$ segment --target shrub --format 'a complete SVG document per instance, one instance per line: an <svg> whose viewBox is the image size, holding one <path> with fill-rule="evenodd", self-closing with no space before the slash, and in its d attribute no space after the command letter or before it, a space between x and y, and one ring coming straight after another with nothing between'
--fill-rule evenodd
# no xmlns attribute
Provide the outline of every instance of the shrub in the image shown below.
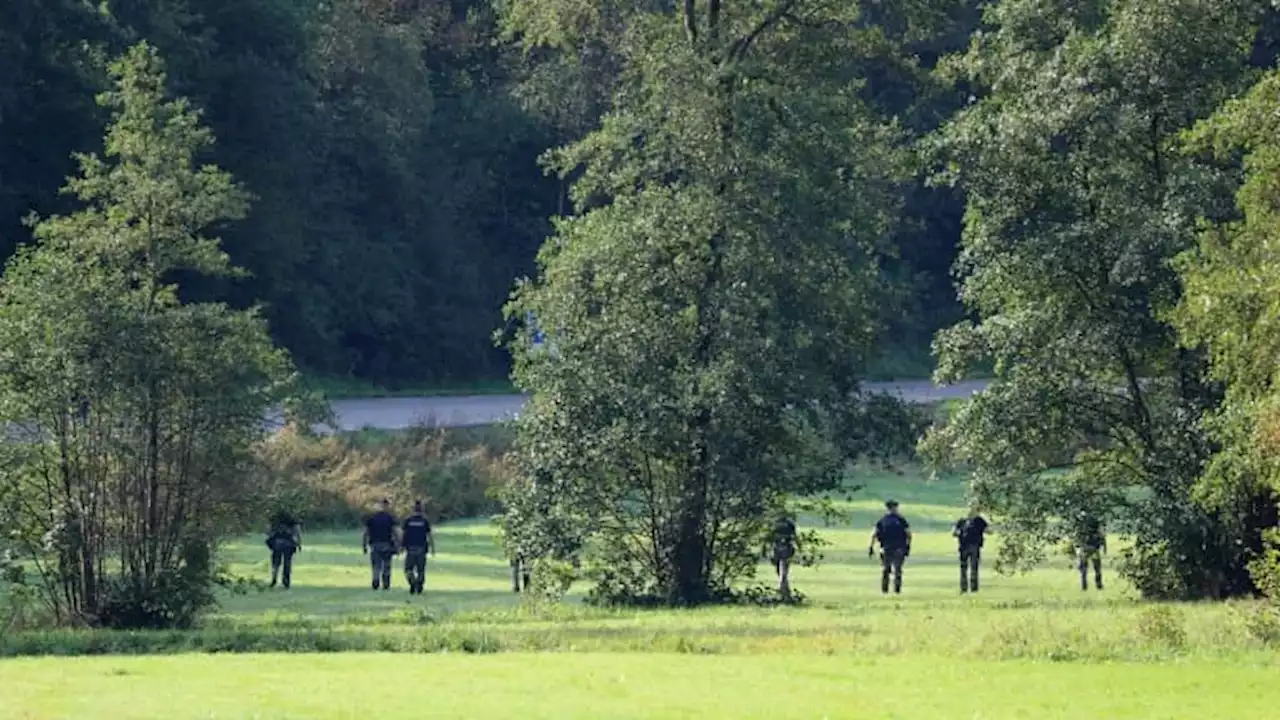
<svg viewBox="0 0 1280 720"><path fill-rule="evenodd" d="M1187 636L1182 615L1172 606L1161 604L1147 607L1139 615L1137 621L1137 630L1141 636L1151 641L1176 649L1185 647Z"/></svg>
<svg viewBox="0 0 1280 720"><path fill-rule="evenodd" d="M1254 582L1260 593L1274 603L1280 603L1280 531L1272 529L1263 534L1263 552L1250 562L1249 571Z"/></svg>
<svg viewBox="0 0 1280 720"><path fill-rule="evenodd" d="M27 573L12 551L0 549L0 642L10 633L24 628L33 621L31 616L35 606L35 590L29 586Z"/></svg>
<svg viewBox="0 0 1280 720"><path fill-rule="evenodd" d="M1269 601L1247 601L1231 604L1231 610L1239 621L1247 637L1266 646L1280 645L1280 607Z"/></svg>
<svg viewBox="0 0 1280 720"><path fill-rule="evenodd" d="M202 541L188 540L183 544L181 564L174 568L167 568L155 576L154 582L147 584L136 583L126 576L112 576L108 578L103 602L96 619L98 626L114 629L186 629L192 627L201 613L217 603L213 591L218 579L213 568L208 544Z"/></svg>
<svg viewBox="0 0 1280 720"><path fill-rule="evenodd" d="M424 501L430 519L440 521L496 513L499 504L491 497L493 489L506 474L499 431L490 431L483 435L422 427L396 433L367 432L318 437L307 436L287 428L277 433L262 447L261 456L268 511L287 510L305 524L327 526L355 524L376 500L388 496L397 507L406 507L419 498Z"/></svg>
<svg viewBox="0 0 1280 720"><path fill-rule="evenodd" d="M554 605L562 601L571 586L578 578L579 570L573 563L549 558L539 558L532 563L531 584L525 596L526 601L536 604L544 604Z"/></svg>

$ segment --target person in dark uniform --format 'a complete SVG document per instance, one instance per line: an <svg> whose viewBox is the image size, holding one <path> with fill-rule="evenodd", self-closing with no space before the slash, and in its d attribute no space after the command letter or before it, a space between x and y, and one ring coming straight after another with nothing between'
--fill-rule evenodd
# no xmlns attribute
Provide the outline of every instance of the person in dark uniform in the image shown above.
<svg viewBox="0 0 1280 720"><path fill-rule="evenodd" d="M428 551L435 556L435 546L431 526L423 513L423 505L420 500L414 502L413 513L403 523L401 537L405 553L404 570L411 594L423 594L425 582L426 559Z"/></svg>
<svg viewBox="0 0 1280 720"><path fill-rule="evenodd" d="M271 526L266 539L266 544L271 552L271 587L275 587L278 581L282 581L284 589L288 590L291 586L292 557L302 549L300 524L291 514L281 511L272 518Z"/></svg>
<svg viewBox="0 0 1280 720"><path fill-rule="evenodd" d="M904 560L909 556L912 534L908 521L899 514L897 500L889 500L885 503L887 512L876 524L871 537L868 555L873 557L875 545L879 543L881 550L882 574L881 593L889 593L890 579L892 575L894 593L901 593Z"/></svg>
<svg viewBox="0 0 1280 720"><path fill-rule="evenodd" d="M385 498L378 502L378 510L366 519L362 541L363 551L370 557L372 572L372 589L390 590L391 562L397 553L396 534L396 518L389 512L390 501Z"/></svg>
<svg viewBox="0 0 1280 720"><path fill-rule="evenodd" d="M529 590L531 583L531 567L529 562L520 554L513 554L509 560L511 571L513 591L517 593Z"/></svg>
<svg viewBox="0 0 1280 720"><path fill-rule="evenodd" d="M960 584L961 592L979 592L979 569L981 552L984 542L984 536L989 526L986 520L974 510L969 515L958 520L953 528L953 536L957 538L960 564Z"/></svg>
<svg viewBox="0 0 1280 720"><path fill-rule="evenodd" d="M772 531L771 543L772 547L771 560L774 565L778 578L780 596L784 599L791 599L791 592L789 581L789 572L791 561L795 554L800 548L800 542L795 523L789 516L784 514L779 517Z"/></svg>
<svg viewBox="0 0 1280 720"><path fill-rule="evenodd" d="M1077 549L1078 568L1080 573L1082 591L1088 591L1088 569L1091 564L1094 571L1095 586L1098 591L1103 590L1101 555L1106 552L1106 534L1101 522L1095 516L1082 512L1077 524L1075 544Z"/></svg>

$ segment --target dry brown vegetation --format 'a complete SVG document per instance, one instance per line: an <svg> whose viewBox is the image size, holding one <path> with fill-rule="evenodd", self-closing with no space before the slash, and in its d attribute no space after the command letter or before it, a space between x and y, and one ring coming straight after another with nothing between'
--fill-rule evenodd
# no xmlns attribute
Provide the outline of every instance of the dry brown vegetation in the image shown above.
<svg viewBox="0 0 1280 720"><path fill-rule="evenodd" d="M287 428L275 434L261 448L266 499L264 511L288 510L310 526L346 525L357 521L380 497L390 498L396 507L407 507L416 499L424 500L429 518L436 521L485 515L498 511L492 491L507 473L503 458L509 446L508 434L501 428L446 430L421 427L399 432L367 431L313 438Z"/></svg>

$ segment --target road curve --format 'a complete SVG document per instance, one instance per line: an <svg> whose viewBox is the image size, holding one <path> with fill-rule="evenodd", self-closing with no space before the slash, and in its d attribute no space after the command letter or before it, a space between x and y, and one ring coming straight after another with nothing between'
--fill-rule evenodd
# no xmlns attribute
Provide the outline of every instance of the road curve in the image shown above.
<svg viewBox="0 0 1280 720"><path fill-rule="evenodd" d="M499 395L493 396L421 397L397 398L364 398L337 400L331 403L339 429L347 431L365 428L400 429L421 425L440 427L465 427L490 424L514 418L524 405L525 397L521 395ZM863 385L869 392L894 394L910 402L926 403L966 398L986 386L986 381L967 381L942 388L926 380L890 382L868 382Z"/></svg>

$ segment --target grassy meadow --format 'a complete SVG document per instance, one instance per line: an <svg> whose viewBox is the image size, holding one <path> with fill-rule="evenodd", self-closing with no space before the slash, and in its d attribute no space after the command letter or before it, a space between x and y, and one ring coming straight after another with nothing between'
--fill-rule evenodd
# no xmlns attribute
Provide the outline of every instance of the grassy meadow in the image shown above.
<svg viewBox="0 0 1280 720"><path fill-rule="evenodd" d="M412 598L398 568L392 591L372 591L357 528L306 533L291 588L228 596L202 629L183 633L43 632L0 639L3 654L32 656L0 660L0 718L109 717L355 717L375 702L391 716L667 717L862 717L1001 718L1262 716L1280 700L1280 658L1269 643L1280 636L1250 604L1153 605L1138 602L1107 564L1107 590L1081 593L1071 559L1063 556L1026 575L1000 577L992 567L1000 528L989 541L982 592L961 597L950 525L963 511L963 483L954 477L929 482L917 471L862 470L850 480L867 486L848 506L853 522L823 531L833 542L821 567L795 570L794 586L809 598L806 607L726 607L689 610L606 610L581 604L581 588L557 606L527 606L510 589L509 571L487 520L452 521L437 528L439 555L429 563L426 595ZM866 557L868 531L888 495L897 498L917 533L901 596L881 596L878 563ZM258 537L248 537L226 549L225 558L239 574L267 578L267 555Z"/></svg>

